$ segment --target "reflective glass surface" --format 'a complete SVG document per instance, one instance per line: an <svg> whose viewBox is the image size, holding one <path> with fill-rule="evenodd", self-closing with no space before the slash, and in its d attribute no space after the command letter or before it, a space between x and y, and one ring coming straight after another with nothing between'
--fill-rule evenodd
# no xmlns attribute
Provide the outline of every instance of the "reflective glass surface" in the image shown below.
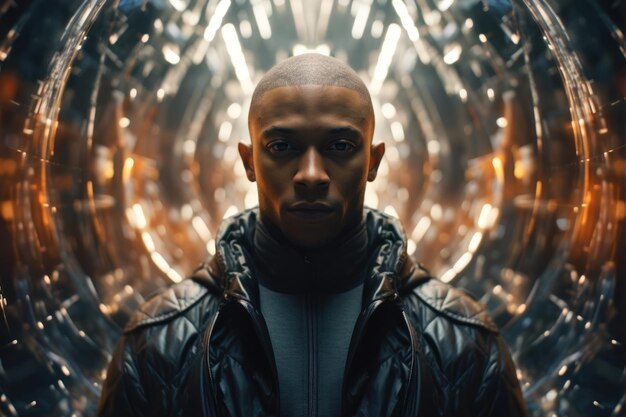
<svg viewBox="0 0 626 417"><path fill-rule="evenodd" d="M247 115L252 87L273 64L292 55L313 51L334 56L353 66L371 90L376 114L375 142L384 140L387 150L376 181L368 185L365 203L400 218L407 232L409 253L440 279L465 289L486 305L509 344L532 416L623 416L626 411L626 325L626 196L626 3L622 0L102 0L0 0L0 273L2 320L0 327L0 416L92 416L112 350L123 326L137 306L159 288L182 279L215 251L215 234L222 218L257 204L256 186L247 180L235 146L248 139Z"/></svg>

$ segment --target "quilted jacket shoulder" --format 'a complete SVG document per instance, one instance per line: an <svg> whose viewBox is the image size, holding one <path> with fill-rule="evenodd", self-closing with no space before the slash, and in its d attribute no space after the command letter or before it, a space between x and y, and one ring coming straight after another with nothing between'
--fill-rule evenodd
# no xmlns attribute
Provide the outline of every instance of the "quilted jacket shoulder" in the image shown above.
<svg viewBox="0 0 626 417"><path fill-rule="evenodd" d="M427 307L431 314L448 319L457 324L464 324L482 328L495 333L499 330L485 310L484 306L462 290L456 288L433 277L425 267L407 254L406 244L407 240L403 227L397 219L374 210L368 210L368 222L376 226L377 236L383 236L386 240L400 245L396 250L395 256L387 256L387 260L390 264L395 266L393 274L399 294L408 301L407 306L419 310ZM391 269L389 265L385 269Z"/></svg>
<svg viewBox="0 0 626 417"><path fill-rule="evenodd" d="M416 287L414 291L418 298L430 308L452 320L461 323L482 327L493 332L498 332L497 327L482 305L463 291L450 286L436 279L431 279L426 282Z"/></svg>
<svg viewBox="0 0 626 417"><path fill-rule="evenodd" d="M191 279L186 279L174 285L161 290L142 305L133 315L124 328L124 333L130 333L143 326L165 322L183 313L190 308L209 292L208 288Z"/></svg>

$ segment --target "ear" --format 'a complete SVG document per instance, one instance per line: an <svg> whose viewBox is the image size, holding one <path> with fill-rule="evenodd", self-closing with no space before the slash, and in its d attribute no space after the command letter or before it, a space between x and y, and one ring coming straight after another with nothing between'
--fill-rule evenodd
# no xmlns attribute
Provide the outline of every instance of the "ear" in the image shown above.
<svg viewBox="0 0 626 417"><path fill-rule="evenodd" d="M252 145L248 145L240 142L238 144L238 150L244 166L246 173L247 178L252 182L256 181L253 158L253 152Z"/></svg>
<svg viewBox="0 0 626 417"><path fill-rule="evenodd" d="M376 178L377 172L381 161L385 151L385 144L382 142L378 144L371 146L369 167L367 180L371 182Z"/></svg>

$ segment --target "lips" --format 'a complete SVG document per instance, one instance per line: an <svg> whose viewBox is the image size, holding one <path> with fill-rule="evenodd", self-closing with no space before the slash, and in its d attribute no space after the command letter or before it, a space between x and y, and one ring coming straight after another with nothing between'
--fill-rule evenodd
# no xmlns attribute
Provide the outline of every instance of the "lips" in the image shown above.
<svg viewBox="0 0 626 417"><path fill-rule="evenodd" d="M299 202L294 204L288 208L288 212L292 215L300 219L300 220L311 221L321 220L329 216L333 213L335 209L331 206L327 204L318 202Z"/></svg>

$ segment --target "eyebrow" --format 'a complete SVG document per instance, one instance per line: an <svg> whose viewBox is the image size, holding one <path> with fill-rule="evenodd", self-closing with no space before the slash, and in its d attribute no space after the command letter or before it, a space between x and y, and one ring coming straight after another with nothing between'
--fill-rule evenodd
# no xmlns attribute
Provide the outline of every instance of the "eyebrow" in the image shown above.
<svg viewBox="0 0 626 417"><path fill-rule="evenodd" d="M272 126L262 132L262 136L267 137L278 135L292 135L298 130L296 129L279 126ZM347 134L356 136L360 137L362 132L350 126L338 126L327 130L327 133L332 135L341 134Z"/></svg>
<svg viewBox="0 0 626 417"><path fill-rule="evenodd" d="M337 127L329 129L328 133L333 134L342 134L346 133L352 135L361 136L361 132L358 130L350 126L339 126L341 127Z"/></svg>
<svg viewBox="0 0 626 417"><path fill-rule="evenodd" d="M272 126L267 129L266 129L262 132L262 136L267 137L283 134L290 135L294 133L295 133L295 129L284 127L276 126Z"/></svg>

